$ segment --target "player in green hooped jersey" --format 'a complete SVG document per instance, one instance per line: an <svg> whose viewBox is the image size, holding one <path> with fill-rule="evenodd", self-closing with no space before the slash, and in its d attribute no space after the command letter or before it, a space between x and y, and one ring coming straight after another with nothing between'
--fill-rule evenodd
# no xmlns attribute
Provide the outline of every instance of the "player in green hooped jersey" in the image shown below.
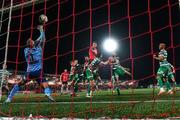
<svg viewBox="0 0 180 120"><path fill-rule="evenodd" d="M175 76L174 78L173 71L173 67L167 60L168 54L166 50L165 51L166 45L167 44L161 43L160 42L159 47L160 51L158 55L157 57L157 55L153 55L153 58L159 61L159 64L160 66L157 72L157 78L156 78L158 82L158 84L160 88L160 92L157 94L160 95L166 92L167 89L168 92L166 93L171 94L173 94L173 90L170 84L169 80L171 79L173 81L174 85L176 85ZM165 86L166 90L164 88Z"/></svg>
<svg viewBox="0 0 180 120"><path fill-rule="evenodd" d="M114 93L116 89L117 92L119 96L120 94L120 89L118 85L119 79L119 77L124 76L126 74L130 76L131 76L133 75L129 72L129 68L126 68L120 65L119 57L116 56L116 53L113 53L111 57L109 57L109 59L105 62L103 62L104 65L108 65L107 64L111 65L112 71L112 77L111 75L113 88L113 93Z"/></svg>
<svg viewBox="0 0 180 120"><path fill-rule="evenodd" d="M71 66L70 75L70 79L72 82L72 86L73 88L72 89L71 96L79 96L78 92L79 86L78 88L78 84L80 81L80 72L81 74L80 70L81 72L81 67L78 63L78 60L74 60L70 62Z"/></svg>

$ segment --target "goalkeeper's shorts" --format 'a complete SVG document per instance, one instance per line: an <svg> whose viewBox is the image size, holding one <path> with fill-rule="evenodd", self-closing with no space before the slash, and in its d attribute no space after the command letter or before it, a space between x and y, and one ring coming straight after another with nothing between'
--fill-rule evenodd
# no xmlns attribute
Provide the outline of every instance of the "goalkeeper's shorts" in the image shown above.
<svg viewBox="0 0 180 120"><path fill-rule="evenodd" d="M39 84L43 82L47 82L46 79L43 78L43 74L42 70L37 70L39 71L27 72L26 74L26 78L25 82L28 82L28 80L36 80L38 83Z"/></svg>

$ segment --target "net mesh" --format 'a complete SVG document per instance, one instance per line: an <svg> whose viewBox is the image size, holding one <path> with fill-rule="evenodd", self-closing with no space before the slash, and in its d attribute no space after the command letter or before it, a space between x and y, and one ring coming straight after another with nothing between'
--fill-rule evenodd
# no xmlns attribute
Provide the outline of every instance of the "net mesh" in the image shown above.
<svg viewBox="0 0 180 120"><path fill-rule="evenodd" d="M63 70L66 69L70 70L70 60L78 59L82 65L84 61L84 56L88 56L88 51L93 41L97 42L105 60L108 56L101 46L103 40L107 37L115 37L120 45L120 49L117 53L120 57L121 64L130 68L133 77L128 77L126 76L120 79L127 81L133 81L135 80L138 85L134 86L127 94L132 97L129 101L136 100L136 97L130 95L136 94L134 88L141 87L148 87L150 84L154 86L151 92L152 95L150 99L154 100L154 104L150 105L152 111L156 113L155 92L156 80L155 80L158 63L153 60L152 55L158 52L158 46L160 42L165 42L167 45L167 50L169 54L168 61L174 65L176 72L176 80L180 78L179 74L180 70L179 59L178 54L180 49L179 38L178 34L179 30L180 20L178 15L179 11L179 0L165 0L157 2L156 0L101 0L97 1L93 0L59 0L55 1L49 0L30 1L22 0L14 0L12 11L12 15L10 15L10 1L4 1L0 2L2 7L1 12L1 24L0 28L1 32L0 37L0 53L1 51L0 63L1 67L5 63L7 66L7 70L14 74L6 81L12 87L11 78L20 74L22 77L26 68L26 63L24 57L24 50L26 46L26 41L30 36L33 40L37 38L39 34L36 28L39 23L39 15L43 14L47 15L49 20L45 25L46 38L45 45L43 52L43 70L48 81L53 90L55 98L57 97L57 104L41 103L43 99L42 92L42 88L37 87L36 84L29 84L22 88L21 93L23 97L15 97L14 101L19 103L8 106L9 110L5 110L2 106L0 113L3 116L17 116L24 117L30 114L34 109L37 116L43 115L45 117L70 117L72 118L82 116L82 118L89 118L89 113L91 118L102 113L102 116L106 116L111 117L111 114L115 114L119 111L123 112L123 108L127 107L128 114L124 115L119 112L119 118L125 117L129 118L130 117L140 118L145 116L148 117L153 117L154 114L144 113L136 113L135 107L139 102L124 104L117 106L114 101L114 96L110 94L104 96L108 98L106 104L102 102L95 105L96 98L87 99L70 97L59 94L61 83L59 86L56 82ZM100 66L100 74L103 80L102 85L99 83L100 89L108 91L111 74L110 67ZM172 112L177 113L177 111L173 100L172 99L170 112L158 114L167 117ZM76 110L80 109L76 104L76 102L83 102L83 109L77 112ZM49 104L50 112L46 113L46 110L42 111L47 104ZM85 90L84 83L80 84L80 92ZM30 107L31 107L31 111L26 112L26 107ZM62 103L64 111L59 110ZM14 113L14 109L17 109L18 114ZM8 53L6 58L6 50L8 46ZM11 18L10 25L7 24ZM8 44L6 44L6 39L8 39ZM23 94L25 90L28 94ZM108 109L108 112L102 111ZM142 2L143 5L137 3ZM4 58L8 60L4 62ZM97 96L101 93L97 92ZM141 102L145 102L142 98ZM28 105L25 107L25 102ZM8 26L10 27L8 31ZM126 87L126 85L121 87Z"/></svg>

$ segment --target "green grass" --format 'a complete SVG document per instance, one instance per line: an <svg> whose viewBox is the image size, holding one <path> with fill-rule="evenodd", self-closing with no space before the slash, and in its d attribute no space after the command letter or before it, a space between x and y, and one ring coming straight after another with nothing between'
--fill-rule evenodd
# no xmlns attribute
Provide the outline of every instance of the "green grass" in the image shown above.
<svg viewBox="0 0 180 120"><path fill-rule="evenodd" d="M39 115L51 117L56 117L60 118L65 117L88 118L97 118L101 117L118 118L123 118L121 117L128 118L164 118L176 116L180 116L180 102L173 102L173 99L180 100L180 93L178 92L174 95L165 95L158 98L156 95L158 91L156 89L153 96L153 89L136 89L134 90L122 90L120 96L112 95L112 91L96 91L92 100L93 102L110 101L141 101L138 103L95 103L91 104L91 99L85 97L85 92L80 92L80 96L72 98L68 95L54 95L54 97L58 103L53 104L51 103L47 103L47 99L45 98L43 94L31 94L27 95L19 94L14 98L13 103L9 104L0 104L0 116L29 116L29 114L33 114L33 116ZM152 102L142 102L152 100L155 98L157 100L171 100L168 102L161 102L156 103ZM69 102L69 104L64 104L60 102ZM80 104L75 102L89 102ZM31 104L32 102L38 104ZM2 99L5 100L5 97ZM74 101L75 103L71 102ZM15 104L20 103L22 104Z"/></svg>

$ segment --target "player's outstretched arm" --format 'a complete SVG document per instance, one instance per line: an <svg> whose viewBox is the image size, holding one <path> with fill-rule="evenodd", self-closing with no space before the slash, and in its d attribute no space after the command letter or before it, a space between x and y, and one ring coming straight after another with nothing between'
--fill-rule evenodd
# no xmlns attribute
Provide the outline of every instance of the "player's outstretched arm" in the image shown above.
<svg viewBox="0 0 180 120"><path fill-rule="evenodd" d="M45 33L43 27L43 25L40 25L37 27L38 31L39 29L40 35L36 41L35 40L35 45L38 46L43 47L43 44L45 40Z"/></svg>
<svg viewBox="0 0 180 120"><path fill-rule="evenodd" d="M132 76L132 75L129 71L125 70L125 73L130 76Z"/></svg>
<svg viewBox="0 0 180 120"><path fill-rule="evenodd" d="M164 60L164 56L162 55L158 55L160 56L153 55L153 58L159 61L163 61Z"/></svg>
<svg viewBox="0 0 180 120"><path fill-rule="evenodd" d="M101 61L100 64L103 65L108 65L109 63L109 61L104 61L106 62Z"/></svg>
<svg viewBox="0 0 180 120"><path fill-rule="evenodd" d="M126 68L120 65L120 66L124 71L127 75L132 76L132 75L129 71L131 70L128 68Z"/></svg>

